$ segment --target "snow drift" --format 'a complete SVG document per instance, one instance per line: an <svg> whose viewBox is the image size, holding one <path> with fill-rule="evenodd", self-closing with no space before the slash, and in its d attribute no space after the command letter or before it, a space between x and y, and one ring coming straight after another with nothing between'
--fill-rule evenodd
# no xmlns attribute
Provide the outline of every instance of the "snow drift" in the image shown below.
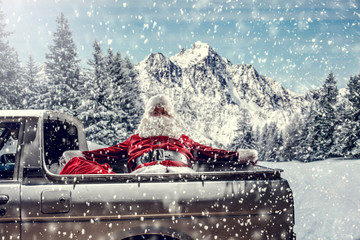
<svg viewBox="0 0 360 240"><path fill-rule="evenodd" d="M329 159L327 160L308 163L294 162L260 162L259 165L267 166L273 168L279 168L285 170L282 174L283 178L287 179L293 191L295 200L295 232L297 235L297 239L304 240L322 239L327 240L331 239L335 240L340 239L360 239L360 189L359 185L360 181L360 177L359 173L360 167L360 160L343 160Z"/></svg>

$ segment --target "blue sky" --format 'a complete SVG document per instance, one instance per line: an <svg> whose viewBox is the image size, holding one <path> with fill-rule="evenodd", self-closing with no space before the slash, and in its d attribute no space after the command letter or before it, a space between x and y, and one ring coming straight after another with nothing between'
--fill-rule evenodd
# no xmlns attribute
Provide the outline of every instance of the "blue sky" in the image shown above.
<svg viewBox="0 0 360 240"><path fill-rule="evenodd" d="M350 77L360 73L360 0L313 0L309 1L277 0L248 0L244 1L228 0L170 0L166 1L154 0L149 1L141 0L3 0L1 7L6 19L7 30L14 33L8 38L10 43L17 51L24 64L31 54L39 64L44 62L45 54L49 52L48 46L52 44L53 34L56 28L56 18L62 11L69 21L78 50L79 57L84 67L93 50L92 46L95 40L101 41L104 49L110 44L114 50L130 57L134 64L142 60L149 54L159 52L169 57L177 53L183 48L190 48L197 41L207 43L223 57L227 58L234 64L252 64L262 74L277 80L286 88L301 93L320 86L331 70L334 73L340 87L345 87Z"/></svg>

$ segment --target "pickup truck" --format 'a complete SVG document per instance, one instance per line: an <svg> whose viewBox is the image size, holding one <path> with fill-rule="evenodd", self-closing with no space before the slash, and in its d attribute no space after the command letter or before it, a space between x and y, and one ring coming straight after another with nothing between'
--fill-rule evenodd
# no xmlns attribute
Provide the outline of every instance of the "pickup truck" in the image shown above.
<svg viewBox="0 0 360 240"><path fill-rule="evenodd" d="M281 177L282 170L267 168L260 166L229 164L225 163L199 164L195 166L196 173L176 174L171 173L157 174L130 174L126 172L126 160L114 164L113 169L118 174L59 175L62 165L58 162L64 152L88 149L82 123L72 116L53 111L41 110L16 110L10 111L2 110L0 117L0 239L76 239L117 240L164 239L168 240L223 239L295 239L294 226L294 205L292 191L287 181Z"/></svg>

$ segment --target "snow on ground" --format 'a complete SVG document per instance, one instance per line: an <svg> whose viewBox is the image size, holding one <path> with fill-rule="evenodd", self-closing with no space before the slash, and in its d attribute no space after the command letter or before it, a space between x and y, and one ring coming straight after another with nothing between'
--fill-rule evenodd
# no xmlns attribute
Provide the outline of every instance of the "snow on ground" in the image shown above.
<svg viewBox="0 0 360 240"><path fill-rule="evenodd" d="M275 168L283 169L282 177L288 180L294 194L295 208L295 231L299 240L331 239L335 240L342 239L342 240L353 239L360 240L360 160L345 160L327 159L329 160L308 163L294 162L259 162L259 165Z"/></svg>

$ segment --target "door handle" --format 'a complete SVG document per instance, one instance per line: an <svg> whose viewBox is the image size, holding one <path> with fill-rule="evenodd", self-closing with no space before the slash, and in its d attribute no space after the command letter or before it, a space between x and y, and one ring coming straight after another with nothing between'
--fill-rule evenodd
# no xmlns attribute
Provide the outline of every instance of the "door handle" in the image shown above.
<svg viewBox="0 0 360 240"><path fill-rule="evenodd" d="M4 194L0 195L0 205L5 204L8 202L9 198L9 196L7 195L2 195Z"/></svg>

